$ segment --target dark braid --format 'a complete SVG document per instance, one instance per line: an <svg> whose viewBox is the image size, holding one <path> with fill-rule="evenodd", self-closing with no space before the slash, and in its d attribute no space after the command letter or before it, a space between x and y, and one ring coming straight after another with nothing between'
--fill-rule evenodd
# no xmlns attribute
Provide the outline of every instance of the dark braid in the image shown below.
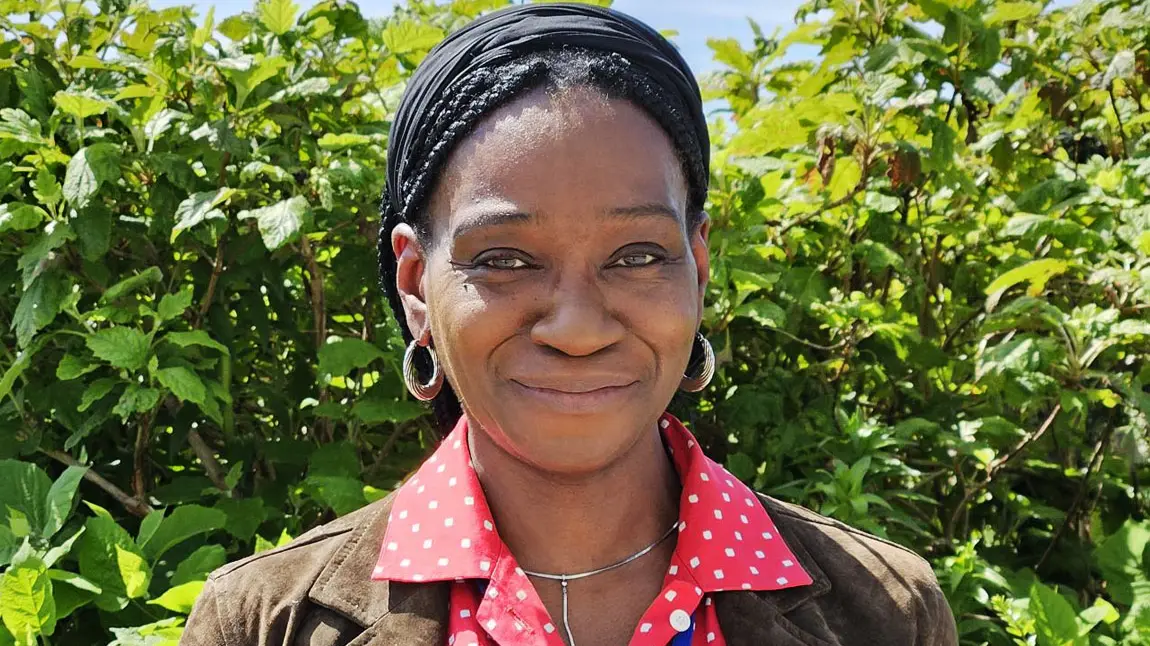
<svg viewBox="0 0 1150 646"><path fill-rule="evenodd" d="M682 164L689 190L689 227L694 227L700 220L706 195L708 171L686 109L670 94L622 56L612 53L571 48L533 53L496 66L476 70L436 102L430 136L408 155L419 163L401 188L400 211L381 220L378 247L380 280L405 342L413 340L396 286L396 260L391 247L391 233L399 223L409 223L423 242L431 236L425 204L450 154L485 117L513 99L539 87L555 90L586 87L599 91L605 98L628 100L654 118L670 137ZM446 379L442 391L432 402L439 432L447 433L462 413L457 396ZM417 353L416 364L420 375L429 376L431 367L426 353ZM386 205L389 197L385 191L381 203Z"/></svg>

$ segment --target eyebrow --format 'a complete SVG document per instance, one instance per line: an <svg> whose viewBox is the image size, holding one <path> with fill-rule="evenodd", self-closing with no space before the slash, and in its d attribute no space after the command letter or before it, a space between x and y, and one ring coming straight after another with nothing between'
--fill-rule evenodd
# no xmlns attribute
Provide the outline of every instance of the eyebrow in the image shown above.
<svg viewBox="0 0 1150 646"><path fill-rule="evenodd" d="M452 234L452 238L458 238L480 229L496 227L501 225L529 223L535 219L534 215L526 212L510 209L508 210L494 210L482 211L462 222L455 227ZM679 214L671 207L658 201L634 205L610 208L605 212L610 215L626 218L640 218L653 216L670 219L678 223L680 219Z"/></svg>

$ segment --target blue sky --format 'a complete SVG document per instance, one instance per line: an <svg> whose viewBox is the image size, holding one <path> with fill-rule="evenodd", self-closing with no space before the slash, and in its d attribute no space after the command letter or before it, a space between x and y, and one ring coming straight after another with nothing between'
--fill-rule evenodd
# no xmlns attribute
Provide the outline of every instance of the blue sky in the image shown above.
<svg viewBox="0 0 1150 646"><path fill-rule="evenodd" d="M793 25L793 15L802 0L615 0L614 7L641 19L659 30L676 30L678 34L674 40L695 72L700 73L715 68L710 53L705 43L707 38L735 37L745 44L750 42L751 32L745 17L750 16L761 24L768 35L777 27L785 28ZM220 0L215 2L202 0L152 0L152 6L193 5L202 16L214 4L216 20L251 9L255 0ZM359 5L368 16L379 16L389 14L392 0L360 0ZM297 4L308 7L314 4L314 0L296 0Z"/></svg>

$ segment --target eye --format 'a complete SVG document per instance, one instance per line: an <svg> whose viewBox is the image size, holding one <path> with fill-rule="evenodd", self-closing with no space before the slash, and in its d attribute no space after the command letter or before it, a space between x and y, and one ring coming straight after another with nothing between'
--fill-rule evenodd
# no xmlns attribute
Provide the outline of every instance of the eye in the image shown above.
<svg viewBox="0 0 1150 646"><path fill-rule="evenodd" d="M660 257L651 253L630 253L620 257L612 266L630 267L634 268L647 266L655 263L659 261Z"/></svg>
<svg viewBox="0 0 1150 646"><path fill-rule="evenodd" d="M523 269L528 267L527 263L521 259L513 257L497 257L480 261L477 264L500 270L510 270Z"/></svg>

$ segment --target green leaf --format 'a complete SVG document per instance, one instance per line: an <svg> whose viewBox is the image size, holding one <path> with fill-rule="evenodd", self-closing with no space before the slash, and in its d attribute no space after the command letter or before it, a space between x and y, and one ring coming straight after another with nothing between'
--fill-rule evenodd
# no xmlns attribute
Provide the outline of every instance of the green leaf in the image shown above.
<svg viewBox="0 0 1150 646"><path fill-rule="evenodd" d="M205 545L198 548L178 565L171 581L172 585L178 585L192 581L204 581L213 570L227 563L227 551L220 545Z"/></svg>
<svg viewBox="0 0 1150 646"><path fill-rule="evenodd" d="M51 525L48 503L48 496L52 486L52 482L46 473L34 464L11 459L0 460L0 521L11 526L8 509L18 511L26 520L29 527L36 535L41 535L42 529Z"/></svg>
<svg viewBox="0 0 1150 646"><path fill-rule="evenodd" d="M178 585L165 591L161 596L146 603L156 605L181 614L189 614L197 598L205 585L205 581L193 581Z"/></svg>
<svg viewBox="0 0 1150 646"><path fill-rule="evenodd" d="M404 19L392 19L383 30L382 37L384 44L392 54L406 54L419 51L429 50L445 37L445 33L441 29L430 24Z"/></svg>
<svg viewBox="0 0 1150 646"><path fill-rule="evenodd" d="M99 330L86 338L86 345L96 357L116 367L131 370L136 370L143 367L147 361L149 354L149 340L147 335L135 328L119 326Z"/></svg>
<svg viewBox="0 0 1150 646"><path fill-rule="evenodd" d="M219 24L219 32L234 42L240 41L247 37L253 30L252 24L248 20L247 14L241 14L228 17Z"/></svg>
<svg viewBox="0 0 1150 646"><path fill-rule="evenodd" d="M161 138L171 127L174 122L181 119L186 119L189 117L186 113L171 109L165 108L156 113L144 126L143 133L147 143L146 152L152 154L155 142Z"/></svg>
<svg viewBox="0 0 1150 646"><path fill-rule="evenodd" d="M242 108L251 92L265 81L275 76L282 69L291 65L284 57L278 56L265 58L261 55L257 56L246 55L221 60L216 63L218 69L235 87L236 95L235 108L238 110Z"/></svg>
<svg viewBox="0 0 1150 646"><path fill-rule="evenodd" d="M994 5L994 10L984 19L987 26L996 26L1008 23L1029 20L1036 17L1041 13L1042 4L1027 2L1003 2Z"/></svg>
<svg viewBox="0 0 1150 646"><path fill-rule="evenodd" d="M81 119L105 113L114 103L92 90L88 89L80 91L59 91L53 96L53 100L60 109L70 116Z"/></svg>
<svg viewBox="0 0 1150 646"><path fill-rule="evenodd" d="M295 17L299 7L289 0L261 0L257 6L256 11L260 21L268 30L277 35L283 35L292 29L295 24Z"/></svg>
<svg viewBox="0 0 1150 646"><path fill-rule="evenodd" d="M207 396L207 392L203 382L193 371L181 366L161 369L154 373L157 380L174 394L182 401L195 403L202 406Z"/></svg>
<svg viewBox="0 0 1150 646"><path fill-rule="evenodd" d="M113 413L119 415L123 421L127 422L132 416L141 413L149 414L158 404L162 394L159 390L143 386L137 383L130 383L122 394L113 409Z"/></svg>
<svg viewBox="0 0 1150 646"><path fill-rule="evenodd" d="M78 608L94 600L102 591L100 587L75 573L62 570L50 569L47 573L49 578L53 581L53 595L55 602L58 621L67 617Z"/></svg>
<svg viewBox="0 0 1150 646"><path fill-rule="evenodd" d="M186 332L170 332L162 338L181 347L198 346L206 347L214 349L226 355L230 354L228 348L210 337L207 333L202 330L195 330Z"/></svg>
<svg viewBox="0 0 1150 646"><path fill-rule="evenodd" d="M775 107L760 111L754 111L746 117L752 127L742 128L733 136L730 147L730 153L741 156L754 156L767 155L775 151L806 144L812 129L803 123L793 111L782 107Z"/></svg>
<svg viewBox="0 0 1150 646"><path fill-rule="evenodd" d="M222 219L226 217L222 211L215 207L227 200L235 191L225 187L215 191L199 192L193 194L181 202L176 209L175 216L176 222L172 229L172 242L176 239L180 232L191 228L205 221L215 219Z"/></svg>
<svg viewBox="0 0 1150 646"><path fill-rule="evenodd" d="M1107 581L1113 599L1128 606L1134 604L1133 582L1146 580L1143 558L1150 541L1150 522L1127 520L1118 531L1106 538L1098 548L1094 550L1094 557Z"/></svg>
<svg viewBox="0 0 1150 646"><path fill-rule="evenodd" d="M52 584L42 563L35 559L31 559L20 566L8 569L0 580L0 616L6 629L14 635L50 636L54 631L57 619Z"/></svg>
<svg viewBox="0 0 1150 646"><path fill-rule="evenodd" d="M0 204L0 234L9 231L23 231L35 228L49 216L43 209L38 206L14 202L10 203Z"/></svg>
<svg viewBox="0 0 1150 646"><path fill-rule="evenodd" d="M1132 77L1135 71L1135 62L1136 56L1134 52L1130 50L1123 50L1116 53L1109 64L1102 80L1102 87L1109 87L1112 82L1117 79L1126 79Z"/></svg>
<svg viewBox="0 0 1150 646"><path fill-rule="evenodd" d="M109 143L97 143L82 149L68 162L63 189L63 195L74 208L83 209L102 184L116 181L120 176L120 151L117 145Z"/></svg>
<svg viewBox="0 0 1150 646"><path fill-rule="evenodd" d="M158 307L158 315L162 321L166 321L174 319L182 315L192 305L194 286L189 284L175 294L166 294L162 297Z"/></svg>
<svg viewBox="0 0 1150 646"><path fill-rule="evenodd" d="M318 352L320 373L335 376L343 376L351 373L353 369L365 367L377 359L385 356L384 352L374 345L365 341L354 338L345 338L338 341L330 342L321 347Z"/></svg>
<svg viewBox="0 0 1150 646"><path fill-rule="evenodd" d="M779 306L767 299L757 299L740 305L735 311L735 315L748 318L763 326L771 328L786 328L786 312Z"/></svg>
<svg viewBox="0 0 1150 646"><path fill-rule="evenodd" d="M318 140L317 145L322 149L332 151L338 151L357 146L367 145L376 140L372 136L355 133L326 133Z"/></svg>
<svg viewBox="0 0 1150 646"><path fill-rule="evenodd" d="M81 254L85 260L94 261L100 261L110 248L114 217L111 211L102 204L92 204L82 212L77 214L71 221L71 225L78 238Z"/></svg>
<svg viewBox="0 0 1150 646"><path fill-rule="evenodd" d="M152 574L151 570L128 533L111 518L97 511L97 515L87 520L84 533L77 542L73 552L79 564L80 575L102 589L95 601L96 605L105 611L116 612L124 608L130 599L144 597Z"/></svg>
<svg viewBox="0 0 1150 646"><path fill-rule="evenodd" d="M373 424L387 422L400 423L421 417L426 414L427 409L418 403L410 400L372 399L357 400L352 409L352 414L365 423Z"/></svg>
<svg viewBox="0 0 1150 646"><path fill-rule="evenodd" d="M35 178L31 183L33 187L33 197L42 204L55 206L63 197L62 187L56 179L55 174L46 166L40 168Z"/></svg>
<svg viewBox="0 0 1150 646"><path fill-rule="evenodd" d="M1030 590L1030 611L1035 620L1035 628L1040 646L1071 646L1077 644L1078 630L1075 611L1069 602L1054 590L1040 583L1035 583Z"/></svg>
<svg viewBox="0 0 1150 646"><path fill-rule="evenodd" d="M86 411L91 405L101 400L111 392L115 386L121 383L118 379L112 378L101 378L90 383L81 398L81 402L77 409L80 413Z"/></svg>
<svg viewBox="0 0 1150 646"><path fill-rule="evenodd" d="M191 40L192 48L197 50L202 48L212 37L214 25L214 6L210 6L201 23L194 32Z"/></svg>
<svg viewBox="0 0 1150 646"><path fill-rule="evenodd" d="M142 546L151 540L166 515L166 509L156 509L149 513L141 522L136 541L137 546Z"/></svg>
<svg viewBox="0 0 1150 646"><path fill-rule="evenodd" d="M752 458L743 452L729 453L726 460L726 468L734 475L742 481L752 481L755 477L757 472L757 468Z"/></svg>
<svg viewBox="0 0 1150 646"><path fill-rule="evenodd" d="M214 508L225 513L227 518L224 530L243 541L248 541L252 539L259 527L267 518L267 509L259 498L231 499L225 498L218 501Z"/></svg>
<svg viewBox="0 0 1150 646"><path fill-rule="evenodd" d="M52 323L65 304L70 284L65 274L55 271L51 271L36 278L21 296L12 320L11 326L15 331L18 345L22 348L27 348L38 331ZM0 388L0 395L7 393L7 388Z"/></svg>
<svg viewBox="0 0 1150 646"><path fill-rule="evenodd" d="M337 515L342 516L367 504L364 492L364 483L356 478L333 476L309 476L304 482L311 496L321 503L331 508Z"/></svg>
<svg viewBox="0 0 1150 646"><path fill-rule="evenodd" d="M0 112L0 140L9 140L27 144L37 145L47 143L41 133L40 123L21 109L3 108Z"/></svg>
<svg viewBox="0 0 1150 646"><path fill-rule="evenodd" d="M257 220L257 225L265 245L269 251L274 251L291 239L299 232L305 215L308 209L307 199L301 196L296 196L267 207L251 210L242 211L236 216L240 219L253 218Z"/></svg>
<svg viewBox="0 0 1150 646"><path fill-rule="evenodd" d="M1067 271L1071 266L1069 261L1058 259L1041 259L1032 261L1003 273L983 290L996 303L1003 292L1017 284L1025 282L1030 284L1027 293L1031 296L1038 296L1044 289L1049 279Z"/></svg>
<svg viewBox="0 0 1150 646"><path fill-rule="evenodd" d="M19 548L22 542L8 526L7 524L0 524L0 568L9 564Z"/></svg>
<svg viewBox="0 0 1150 646"><path fill-rule="evenodd" d="M76 466L69 466L51 486L46 497L46 516L41 535L46 538L54 535L61 529L72 510L75 494L84 475L88 471L88 467Z"/></svg>
<svg viewBox="0 0 1150 646"><path fill-rule="evenodd" d="M74 232L67 224L56 221L52 221L47 225L42 233L30 244L23 248L23 253L16 264L22 273L23 286L27 290L36 278L47 273L51 273L51 268L57 257L55 250L62 246L68 241L75 238Z"/></svg>
<svg viewBox="0 0 1150 646"><path fill-rule="evenodd" d="M148 542L142 545L144 554L153 562L174 546L192 537L225 527L227 517L223 512L198 505L183 505L176 508L168 517L164 518L159 527Z"/></svg>
<svg viewBox="0 0 1150 646"><path fill-rule="evenodd" d="M62 358L57 367L55 374L58 379L65 380L69 380L77 378L98 368L99 364L91 363L72 354L66 354Z"/></svg>
<svg viewBox="0 0 1150 646"><path fill-rule="evenodd" d="M101 297L101 302L109 302L114 301L125 295L133 293L151 284L163 281L163 274L159 267L152 266L142 272L128 277L120 281L106 290Z"/></svg>
<svg viewBox="0 0 1150 646"><path fill-rule="evenodd" d="M856 256L862 258L870 271L878 272L889 267L898 270L903 269L903 260L897 253L887 246L874 240L863 240L858 243L854 250Z"/></svg>
<svg viewBox="0 0 1150 646"><path fill-rule="evenodd" d="M750 57L741 47L738 40L734 38L719 39L713 38L708 38L705 43L714 53L714 60L725 64L734 70L748 75L753 71L754 63Z"/></svg>
<svg viewBox="0 0 1150 646"><path fill-rule="evenodd" d="M75 573L63 570L51 569L47 571L48 577L54 581L64 582L76 588L97 594L101 592L99 586Z"/></svg>

